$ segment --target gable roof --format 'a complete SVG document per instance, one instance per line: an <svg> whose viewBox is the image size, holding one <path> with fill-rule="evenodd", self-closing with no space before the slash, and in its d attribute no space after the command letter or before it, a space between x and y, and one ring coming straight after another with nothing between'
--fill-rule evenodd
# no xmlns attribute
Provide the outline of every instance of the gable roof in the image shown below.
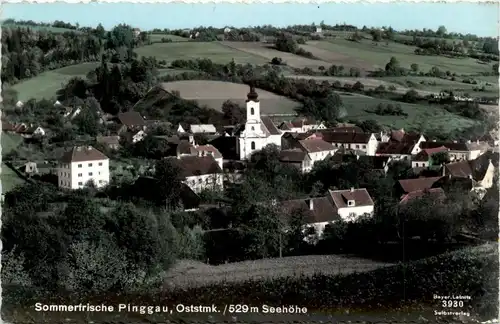
<svg viewBox="0 0 500 324"><path fill-rule="evenodd" d="M120 122L120 123L128 127L146 126L146 123L143 117L136 111L127 111L129 112L119 113L117 117Z"/></svg>
<svg viewBox="0 0 500 324"><path fill-rule="evenodd" d="M301 162L308 159L308 154L302 150L298 149L291 149L287 150L282 150L280 151L279 160L282 162Z"/></svg>
<svg viewBox="0 0 500 324"><path fill-rule="evenodd" d="M414 143L408 142L410 143L404 142L401 143L397 142L386 142L384 143L380 143L377 149L376 154L392 155L411 155L411 153L415 145Z"/></svg>
<svg viewBox="0 0 500 324"><path fill-rule="evenodd" d="M299 199L284 201L277 203L280 208L281 214L284 219L289 219L290 215L296 210L303 210L305 218L305 223L308 224L336 221L342 219L341 218L331 200L326 197L316 197L318 198Z"/></svg>
<svg viewBox="0 0 500 324"><path fill-rule="evenodd" d="M423 190L432 188L435 182L436 182L442 178L443 177L421 177L423 178L409 179L398 180L399 184L405 193L409 193L415 191Z"/></svg>
<svg viewBox="0 0 500 324"><path fill-rule="evenodd" d="M98 150L90 146L75 146L69 151L65 152L60 160L63 163L81 162L101 160L106 160L109 158Z"/></svg>
<svg viewBox="0 0 500 324"><path fill-rule="evenodd" d="M216 133L217 131L214 125L212 124L191 124L189 128L191 133Z"/></svg>
<svg viewBox="0 0 500 324"><path fill-rule="evenodd" d="M298 141L301 147L305 149L308 153L313 153L327 151L331 151L335 150L335 147L331 144L321 139L307 139L305 140L300 140Z"/></svg>
<svg viewBox="0 0 500 324"><path fill-rule="evenodd" d="M428 161L432 154L449 151L449 149L443 146L440 146L440 147L424 149L419 152L413 159L413 161Z"/></svg>
<svg viewBox="0 0 500 324"><path fill-rule="evenodd" d="M329 130L316 130L315 133L318 133L324 141L331 143L360 144L367 144L369 141L372 135L371 133L367 133L345 132L337 132Z"/></svg>
<svg viewBox="0 0 500 324"><path fill-rule="evenodd" d="M445 198L446 196L445 191L441 188L431 188L429 189L413 191L402 196L400 203L403 204L416 199L421 198L426 195L429 195L434 198L437 199Z"/></svg>
<svg viewBox="0 0 500 324"><path fill-rule="evenodd" d="M182 171L181 174L182 177L187 177L205 175L222 173L222 170L216 161L213 156L195 156L190 155L186 156L183 156L179 158L171 158L175 164L179 166Z"/></svg>
<svg viewBox="0 0 500 324"><path fill-rule="evenodd" d="M372 199L368 192L364 187L359 189L335 190L329 190L329 193L333 201L336 208L344 208L348 207L348 200L355 200L355 207L364 206L373 206L374 204Z"/></svg>
<svg viewBox="0 0 500 324"><path fill-rule="evenodd" d="M484 177L490 165L491 159L487 157L480 156L474 160L470 161L462 161L451 163L445 165L445 174L453 177L462 178L471 178L477 181L481 181Z"/></svg>
<svg viewBox="0 0 500 324"><path fill-rule="evenodd" d="M273 122L270 117L266 116L261 116L261 120L264 125L271 136L272 135L280 135L281 133L277 128Z"/></svg>
<svg viewBox="0 0 500 324"><path fill-rule="evenodd" d="M469 147L468 147L467 143L459 142L454 142L434 141L430 141L426 142L421 142L420 144L420 148L423 149L429 149L441 147L443 146L453 151L469 151Z"/></svg>

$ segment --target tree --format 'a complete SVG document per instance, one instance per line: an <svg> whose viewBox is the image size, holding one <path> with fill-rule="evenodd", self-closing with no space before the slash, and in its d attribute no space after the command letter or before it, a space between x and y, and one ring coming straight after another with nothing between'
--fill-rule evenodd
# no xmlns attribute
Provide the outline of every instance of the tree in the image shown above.
<svg viewBox="0 0 500 324"><path fill-rule="evenodd" d="M157 161L155 168L155 177L157 181L159 188L159 194L161 198L165 203L165 207L174 209L178 207L180 196L181 184L182 186L181 170L179 166L173 162L173 160L168 158Z"/></svg>
<svg viewBox="0 0 500 324"><path fill-rule="evenodd" d="M436 32L437 36L441 37L446 36L447 32L447 30L445 26L439 26L439 27Z"/></svg>
<svg viewBox="0 0 500 324"><path fill-rule="evenodd" d="M442 151L444 152L438 152L431 155L432 166L433 165L440 165L449 163L450 161L449 153L446 151Z"/></svg>
<svg viewBox="0 0 500 324"><path fill-rule="evenodd" d="M275 42L275 46L277 50L285 52L294 53L297 51L298 47L297 42L291 37L293 36L283 33L282 33L276 38Z"/></svg>
<svg viewBox="0 0 500 324"><path fill-rule="evenodd" d="M371 29L373 30L369 33L372 35L373 41L377 42L381 41L382 37L382 33L380 29Z"/></svg>
<svg viewBox="0 0 500 324"><path fill-rule="evenodd" d="M500 64L497 63L493 64L492 68L493 72L495 75L499 75L499 65Z"/></svg>
<svg viewBox="0 0 500 324"><path fill-rule="evenodd" d="M411 65L411 70L416 73L419 71L419 65L415 63L414 63L412 64Z"/></svg>
<svg viewBox="0 0 500 324"><path fill-rule="evenodd" d="M238 104L230 100L226 100L222 105L223 118L231 125L235 125L237 124L244 123L246 119L246 113L245 109Z"/></svg>

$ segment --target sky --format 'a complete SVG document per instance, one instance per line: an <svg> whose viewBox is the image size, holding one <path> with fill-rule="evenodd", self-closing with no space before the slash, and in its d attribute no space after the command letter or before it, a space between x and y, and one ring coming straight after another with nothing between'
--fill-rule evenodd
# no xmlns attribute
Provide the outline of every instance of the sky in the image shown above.
<svg viewBox="0 0 500 324"><path fill-rule="evenodd" d="M18 20L31 20L39 22L50 22L57 20L93 27L100 23L107 29L121 23L125 23L144 30L156 28L165 28L172 29L205 26L223 27L227 26L244 27L268 24L276 26L284 26L296 24L307 24L324 22L332 25L345 23L357 26L377 27L390 26L397 30L430 28L436 30L440 25L444 25L448 31L475 34L479 36L499 36L499 4L459 3L383 3L376 4L354 3L299 4L295 3L273 4L233 4L227 3L209 4L161 3L156 4L146 3L104 3L72 4L60 3L2 3L2 19L11 18Z"/></svg>

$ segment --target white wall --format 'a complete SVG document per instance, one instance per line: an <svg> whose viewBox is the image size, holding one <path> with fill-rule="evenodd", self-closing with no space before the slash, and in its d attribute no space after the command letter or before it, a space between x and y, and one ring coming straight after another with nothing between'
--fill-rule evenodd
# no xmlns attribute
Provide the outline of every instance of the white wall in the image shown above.
<svg viewBox="0 0 500 324"><path fill-rule="evenodd" d="M429 166L429 162L427 161L412 161L412 168L419 167L427 167Z"/></svg>
<svg viewBox="0 0 500 324"><path fill-rule="evenodd" d="M99 188L108 184L110 180L109 165L109 159L103 160L76 162L69 164L60 165L58 168L58 183L59 187L69 189L78 189L82 188L87 184L89 180L93 180L94 184Z"/></svg>
<svg viewBox="0 0 500 324"><path fill-rule="evenodd" d="M337 150L338 149L332 149L334 150L316 152L308 154L311 160L312 165L314 165L316 162L324 160L329 154L332 155L334 155Z"/></svg>
<svg viewBox="0 0 500 324"><path fill-rule="evenodd" d="M340 208L338 209L338 213L341 218L345 221L353 221L362 216L365 214L373 214L374 208L373 204L372 206L359 206ZM352 213L353 215L350 214Z"/></svg>

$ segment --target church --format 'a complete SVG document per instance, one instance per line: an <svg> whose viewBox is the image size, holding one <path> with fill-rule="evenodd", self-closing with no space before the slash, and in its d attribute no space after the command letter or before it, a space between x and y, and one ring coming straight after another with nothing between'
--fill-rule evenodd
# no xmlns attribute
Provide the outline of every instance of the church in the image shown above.
<svg viewBox="0 0 500 324"><path fill-rule="evenodd" d="M274 144L281 148L281 138L283 133L276 127L270 117L266 116L261 116L260 105L257 94L254 87L251 87L246 99L246 123L240 126L235 133L237 139L236 144L240 160L248 160L254 152L261 150L269 144Z"/></svg>

